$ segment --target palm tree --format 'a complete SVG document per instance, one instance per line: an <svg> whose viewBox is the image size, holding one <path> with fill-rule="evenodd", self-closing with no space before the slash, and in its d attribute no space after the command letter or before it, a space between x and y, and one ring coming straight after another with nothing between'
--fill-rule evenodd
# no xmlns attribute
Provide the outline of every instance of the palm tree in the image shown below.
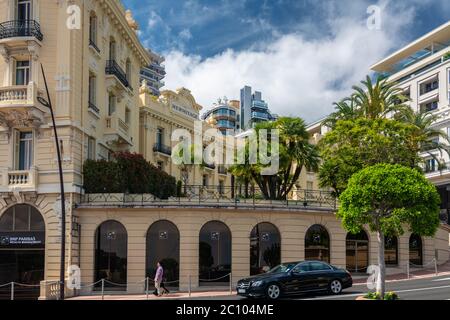
<svg viewBox="0 0 450 320"><path fill-rule="evenodd" d="M411 107L407 107L395 115L395 119L412 125L417 128L413 138L419 143L420 151L427 154L439 163L440 168L442 168L441 160L437 158L435 151L439 151L441 158L443 153L450 155L450 150L448 143L450 140L449 136L443 131L433 126L437 122L439 118L437 115L430 112L415 112ZM445 140L448 144L441 142Z"/></svg>
<svg viewBox="0 0 450 320"><path fill-rule="evenodd" d="M273 129L279 129L279 165L277 173L269 175L263 175L263 170L269 166L260 163L252 164L249 163L249 154L247 153L249 141L246 141L246 163L232 166L231 171L237 178L246 181L251 180L258 186L265 199L280 200L285 200L299 178L302 171L305 167L312 172L318 170L319 158L317 147L313 145L309 142L309 136L304 121L299 118L281 118L274 122L260 123L255 127L256 136L259 136L259 131L265 129L269 131ZM272 144L268 140L268 151L272 150Z"/></svg>
<svg viewBox="0 0 450 320"><path fill-rule="evenodd" d="M344 99L341 101L333 104L335 107L335 111L328 116L322 123L322 125L330 128L334 128L338 120L350 120L357 119L361 115L359 110L356 105L353 96L350 97Z"/></svg>
<svg viewBox="0 0 450 320"><path fill-rule="evenodd" d="M389 82L381 77L378 77L375 84L368 75L365 81L361 81L363 86L354 86L352 87L355 92L352 97L356 106L360 111L362 117L369 119L376 119L388 117L390 114L398 112L408 107L404 103L409 99L403 95L403 89L396 87L396 82Z"/></svg>

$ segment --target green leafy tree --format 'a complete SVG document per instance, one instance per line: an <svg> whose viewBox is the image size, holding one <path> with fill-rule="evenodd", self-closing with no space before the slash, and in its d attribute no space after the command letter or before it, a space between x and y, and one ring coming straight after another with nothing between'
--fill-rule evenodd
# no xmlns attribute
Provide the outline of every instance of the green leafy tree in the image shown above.
<svg viewBox="0 0 450 320"><path fill-rule="evenodd" d="M417 169L422 160L418 154L420 147L415 135L416 128L409 124L387 119L367 119L361 118L353 121L338 121L335 128L326 134L319 144L322 160L322 164L319 170L319 179L321 188L332 188L337 197L346 189L348 181L353 174L367 167L381 163L398 164Z"/></svg>
<svg viewBox="0 0 450 320"><path fill-rule="evenodd" d="M378 247L378 259L379 271L377 281L377 291L383 300L385 292L385 267L384 246L385 236L398 236L403 234L406 227L413 233L423 236L434 236L439 226L439 218L440 198L434 186L417 170L398 165L380 164L366 168L352 176L345 191L340 196L340 207L337 215L342 221L343 227L350 232L355 234L361 231L364 226L368 225L371 231L377 233Z"/></svg>

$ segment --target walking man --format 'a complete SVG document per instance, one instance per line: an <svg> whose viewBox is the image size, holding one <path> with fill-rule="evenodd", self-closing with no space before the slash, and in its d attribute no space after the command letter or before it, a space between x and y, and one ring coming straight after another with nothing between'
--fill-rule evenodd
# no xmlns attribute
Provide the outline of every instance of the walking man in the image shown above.
<svg viewBox="0 0 450 320"><path fill-rule="evenodd" d="M157 294L159 297L162 296L162 292L161 283L163 279L163 275L164 271L159 261L157 264L157 269L154 280L155 284L155 289L156 287Z"/></svg>

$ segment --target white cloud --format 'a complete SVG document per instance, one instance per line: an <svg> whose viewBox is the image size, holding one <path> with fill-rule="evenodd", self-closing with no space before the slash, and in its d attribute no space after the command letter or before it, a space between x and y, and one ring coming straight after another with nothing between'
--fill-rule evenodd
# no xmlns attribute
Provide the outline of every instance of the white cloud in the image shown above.
<svg viewBox="0 0 450 320"><path fill-rule="evenodd" d="M369 71L369 67L393 49L401 45L401 31L415 18L413 9L403 8L400 15L395 7L395 17L386 11L383 15L384 23L382 30L376 31L368 30L365 21L346 18L327 20L330 31L328 36L317 39L310 39L299 33L289 34L278 37L270 43L259 44L251 49L237 52L229 50L210 58L204 59L198 56L184 54L176 50L170 52L166 55L167 87L172 89L184 86L191 90L199 103L207 109L221 96L225 95L231 98L239 98L239 90L245 85L250 85L255 89L260 91L274 113L289 116L301 116L310 122L324 116L332 110L332 103L341 99L349 93L351 86L362 80Z"/></svg>

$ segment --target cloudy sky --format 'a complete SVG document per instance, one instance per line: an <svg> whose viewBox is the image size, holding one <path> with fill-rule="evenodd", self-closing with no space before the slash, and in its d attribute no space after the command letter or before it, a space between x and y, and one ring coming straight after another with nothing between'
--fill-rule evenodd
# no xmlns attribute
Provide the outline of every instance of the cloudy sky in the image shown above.
<svg viewBox="0 0 450 320"><path fill-rule="evenodd" d="M166 89L185 87L191 90L199 103L207 109L220 97L226 96L231 99L239 99L239 89L247 84L260 91L274 113L289 116L299 116L310 122L320 119L333 109L332 104L349 94L352 85L364 78L373 63L412 40L447 22L450 16L450 7L447 0L381 0L377 1L361 0L123 0L126 7L131 9L140 25L140 38L146 46L166 56ZM376 4L381 10L380 29L367 28L368 7Z"/></svg>

